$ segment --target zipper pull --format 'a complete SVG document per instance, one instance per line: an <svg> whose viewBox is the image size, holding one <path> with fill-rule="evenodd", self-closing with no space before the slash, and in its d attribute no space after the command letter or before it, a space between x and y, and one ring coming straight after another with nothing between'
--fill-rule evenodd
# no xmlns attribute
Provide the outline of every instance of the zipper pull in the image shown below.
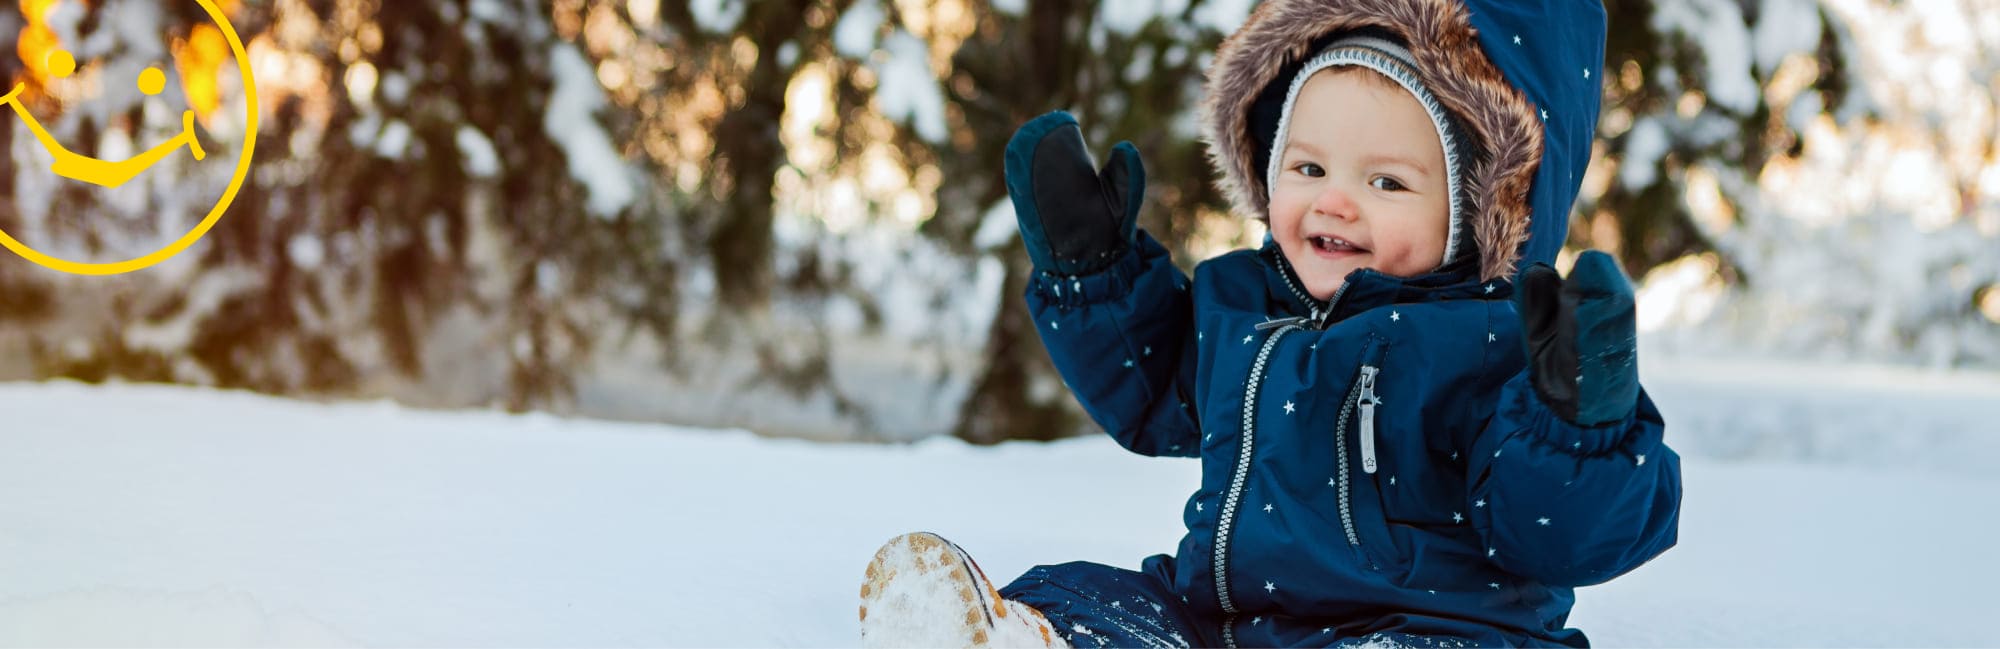
<svg viewBox="0 0 2000 649"><path fill-rule="evenodd" d="M1308 315L1268 320L1254 326L1257 332L1289 325L1303 328L1320 329L1324 328L1323 320L1331 311L1323 312L1318 307L1312 307Z"/></svg>
<svg viewBox="0 0 2000 649"><path fill-rule="evenodd" d="M1294 317L1269 320L1254 325L1255 331L1264 331L1285 326L1292 326L1301 325L1310 321L1308 317L1301 316L1299 317Z"/></svg>
<svg viewBox="0 0 2000 649"><path fill-rule="evenodd" d="M1375 391L1375 383L1379 371L1378 367L1364 365L1361 369L1360 390L1358 401L1360 408L1360 440L1362 467L1365 473L1374 474L1377 470L1377 461L1375 447L1375 428L1374 423L1375 407L1380 401Z"/></svg>

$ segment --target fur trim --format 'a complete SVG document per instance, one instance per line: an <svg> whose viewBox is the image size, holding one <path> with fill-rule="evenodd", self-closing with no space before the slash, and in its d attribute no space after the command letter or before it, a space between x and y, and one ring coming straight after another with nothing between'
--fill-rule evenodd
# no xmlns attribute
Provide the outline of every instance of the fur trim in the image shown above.
<svg viewBox="0 0 2000 649"><path fill-rule="evenodd" d="M1200 119L1210 162L1219 173L1218 186L1239 214L1268 221L1268 192L1255 161L1258 148L1249 117L1259 97L1288 64L1301 63L1327 36L1358 29L1377 29L1396 37L1409 47L1423 83L1464 126L1479 153L1464 173L1471 200L1467 210L1479 248L1481 281L1511 277L1532 218L1527 196L1541 158L1543 129L1533 106L1484 55L1466 9L1457 0L1269 0L1260 4L1242 27L1225 40L1209 70Z"/></svg>

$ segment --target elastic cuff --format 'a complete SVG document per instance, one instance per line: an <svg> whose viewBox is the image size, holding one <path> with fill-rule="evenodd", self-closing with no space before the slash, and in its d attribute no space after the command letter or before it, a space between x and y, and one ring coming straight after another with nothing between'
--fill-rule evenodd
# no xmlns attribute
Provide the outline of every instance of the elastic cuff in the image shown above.
<svg viewBox="0 0 2000 649"><path fill-rule="evenodd" d="M1167 250L1142 229L1137 232L1136 241L1122 252L1105 268L1088 274L1062 275L1036 267L1026 291L1054 308L1067 309L1105 303L1123 298L1131 293L1139 277L1155 263L1166 263Z"/></svg>
<svg viewBox="0 0 2000 649"><path fill-rule="evenodd" d="M1593 426L1584 426L1569 422L1557 415L1553 407L1543 402L1527 372L1521 372L1511 380L1503 391L1505 395L1499 415L1506 420L1518 422L1525 437L1536 443L1575 456L1599 456L1624 449L1642 427L1636 425L1638 410L1637 405L1621 419Z"/></svg>

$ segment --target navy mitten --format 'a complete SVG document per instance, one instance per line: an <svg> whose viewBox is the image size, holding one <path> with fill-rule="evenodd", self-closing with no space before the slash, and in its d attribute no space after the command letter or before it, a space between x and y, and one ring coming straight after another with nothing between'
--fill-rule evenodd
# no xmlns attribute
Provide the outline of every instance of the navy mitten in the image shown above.
<svg viewBox="0 0 2000 649"><path fill-rule="evenodd" d="M1566 282L1548 265L1537 264L1522 273L1518 296L1528 347L1530 379L1541 399L1567 422L1588 427L1619 421L1633 413L1640 389L1636 361L1635 297L1631 285L1610 255L1591 249L1578 258Z"/></svg>
<svg viewBox="0 0 2000 649"><path fill-rule="evenodd" d="M1102 169L1097 171L1075 119L1065 111L1054 111L1031 120L1016 131L1005 148L1005 180L1030 259L1038 270L1064 275L1088 275L1109 266L1124 253L1132 241L1144 191L1144 170L1136 148L1129 142L1118 142Z"/></svg>

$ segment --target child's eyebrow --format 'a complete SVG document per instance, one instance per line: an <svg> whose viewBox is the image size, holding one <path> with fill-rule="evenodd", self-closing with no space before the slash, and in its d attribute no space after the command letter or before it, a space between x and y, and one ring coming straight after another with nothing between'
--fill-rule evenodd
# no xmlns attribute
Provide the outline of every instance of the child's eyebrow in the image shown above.
<svg viewBox="0 0 2000 649"><path fill-rule="evenodd" d="M1391 154L1375 153L1367 156L1361 161L1365 165L1389 164L1407 167L1421 175L1430 175L1429 167L1413 158ZM1295 139L1288 139L1286 151L1288 156L1291 150L1296 149L1308 156L1318 159L1325 159L1326 152L1311 142Z"/></svg>
<svg viewBox="0 0 2000 649"><path fill-rule="evenodd" d="M1380 153L1367 156L1363 162L1368 165L1387 164L1406 166L1421 174L1426 175L1430 174L1430 169L1425 165L1412 158Z"/></svg>
<svg viewBox="0 0 2000 649"><path fill-rule="evenodd" d="M1288 139L1287 146L1287 151L1296 148L1315 158L1325 158L1325 152L1311 143L1303 140L1293 139Z"/></svg>

